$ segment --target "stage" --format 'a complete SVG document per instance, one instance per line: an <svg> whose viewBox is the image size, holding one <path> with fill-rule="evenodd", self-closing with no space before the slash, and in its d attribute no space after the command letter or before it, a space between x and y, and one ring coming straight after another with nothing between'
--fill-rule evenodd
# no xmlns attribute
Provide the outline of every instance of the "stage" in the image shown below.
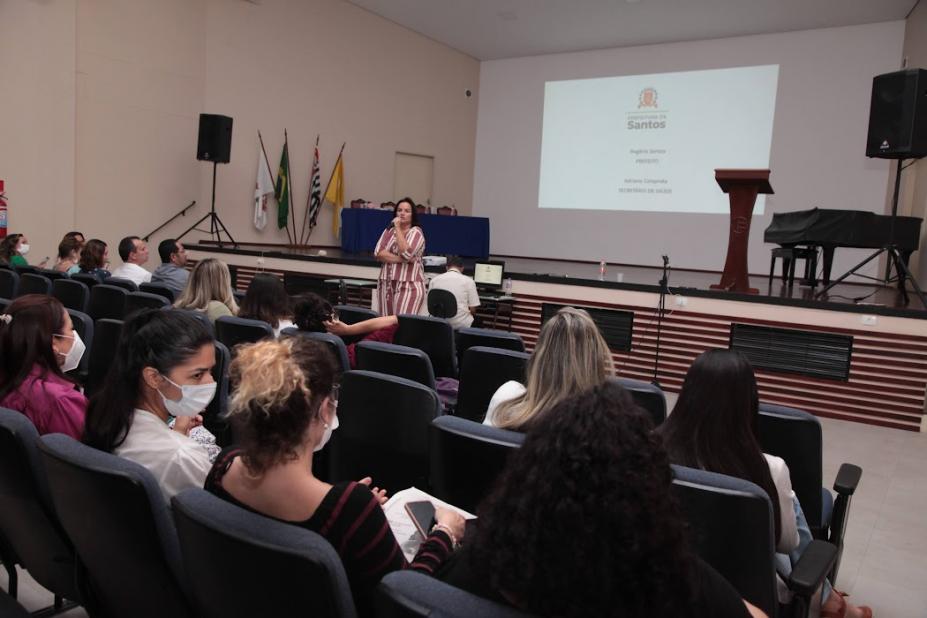
<svg viewBox="0 0 927 618"><path fill-rule="evenodd" d="M788 365L793 357L756 371L763 401L797 407L824 416L917 431L923 430L927 380L927 313L913 294L907 307L902 305L899 291L871 284L839 284L823 299L815 299L812 287L786 286L780 277L750 276L750 285L761 291L754 295L712 290L708 287L720 280L720 273L671 268L656 378L665 391L678 392L690 362L704 349L729 346L733 329L754 330L773 339L795 335L798 344L826 350L833 339L846 367L830 362L822 369L811 365L799 371ZM490 260L505 261L505 276L512 279L512 330L522 336L529 350L534 346L545 305L573 305L609 311L628 324L628 347L612 351L618 375L649 381L653 380L656 348L656 320L661 269L610 263L601 279L597 263L491 255ZM264 270L283 276L288 273L324 279L376 280L380 267L371 255L347 253L338 248L289 249L281 246L241 245L236 249L205 244L187 246L191 259L216 257L235 267L238 290L244 290L254 273ZM371 287L349 288L351 302L370 305ZM492 320L492 310L480 311L484 320ZM868 295L864 305L851 300ZM496 326L508 328L508 316ZM783 351L773 349L770 358Z"/></svg>

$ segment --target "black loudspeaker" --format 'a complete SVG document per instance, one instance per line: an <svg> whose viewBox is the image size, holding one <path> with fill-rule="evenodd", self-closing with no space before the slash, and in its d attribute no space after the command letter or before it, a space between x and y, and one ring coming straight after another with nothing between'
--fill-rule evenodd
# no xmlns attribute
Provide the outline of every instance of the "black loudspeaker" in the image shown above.
<svg viewBox="0 0 927 618"><path fill-rule="evenodd" d="M230 159L232 128L233 118L225 116L210 114L200 114L197 153L197 160L221 163L228 163Z"/></svg>
<svg viewBox="0 0 927 618"><path fill-rule="evenodd" d="M873 80L866 157L894 159L917 158L927 156L927 69L910 69L876 76Z"/></svg>

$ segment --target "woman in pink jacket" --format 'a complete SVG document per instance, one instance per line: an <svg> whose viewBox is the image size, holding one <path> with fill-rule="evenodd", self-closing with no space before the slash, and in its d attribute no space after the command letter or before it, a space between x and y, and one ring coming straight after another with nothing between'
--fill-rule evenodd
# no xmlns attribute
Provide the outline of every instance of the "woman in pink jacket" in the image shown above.
<svg viewBox="0 0 927 618"><path fill-rule="evenodd" d="M85 347L78 334L73 328L70 316L58 300L46 295L32 294L16 298L0 316L0 406L21 412L35 424L39 434L63 433L80 440L83 431L87 400L74 383L65 373L77 367Z"/></svg>

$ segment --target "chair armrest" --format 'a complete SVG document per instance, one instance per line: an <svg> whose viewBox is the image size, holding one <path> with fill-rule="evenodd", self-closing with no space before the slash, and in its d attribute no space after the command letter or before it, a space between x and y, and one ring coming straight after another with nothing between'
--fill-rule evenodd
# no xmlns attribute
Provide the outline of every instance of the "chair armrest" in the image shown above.
<svg viewBox="0 0 927 618"><path fill-rule="evenodd" d="M790 590L809 600L823 582L837 557L837 548L830 543L814 539L806 548L799 560L794 566L787 584Z"/></svg>
<svg viewBox="0 0 927 618"><path fill-rule="evenodd" d="M843 463L840 467L832 488L839 494L844 495L853 495L861 478L862 470L859 466L847 463Z"/></svg>

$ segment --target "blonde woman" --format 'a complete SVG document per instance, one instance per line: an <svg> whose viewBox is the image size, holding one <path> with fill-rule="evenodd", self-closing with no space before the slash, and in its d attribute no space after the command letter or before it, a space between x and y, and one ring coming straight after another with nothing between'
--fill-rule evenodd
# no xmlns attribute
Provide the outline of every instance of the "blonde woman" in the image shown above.
<svg viewBox="0 0 927 618"><path fill-rule="evenodd" d="M484 424L517 431L525 431L538 416L564 400L603 383L614 371L610 350L587 311L566 306L548 320L541 329L536 346L527 363L525 385L515 381L509 381L500 386L490 401Z"/></svg>
<svg viewBox="0 0 927 618"><path fill-rule="evenodd" d="M268 340L241 347L230 369L232 382L237 385L229 406L229 417L239 444L226 448L216 460L206 480L205 489L227 501L247 509L322 534L340 554L360 616L373 615L374 590L387 572L411 568L431 575L445 561L464 534L464 519L454 511L436 508L436 523L411 562L407 562L380 507L385 500L385 491L371 486L371 478L330 484L314 476L313 455L324 447L338 426L337 408L339 368L325 345L302 337L287 337L277 340Z"/></svg>
<svg viewBox="0 0 927 618"><path fill-rule="evenodd" d="M211 257L198 262L194 267L189 278L186 286L174 305L177 308L205 312L211 322L222 316L235 316L238 312L238 306L234 298L231 285L231 279L227 264Z"/></svg>

